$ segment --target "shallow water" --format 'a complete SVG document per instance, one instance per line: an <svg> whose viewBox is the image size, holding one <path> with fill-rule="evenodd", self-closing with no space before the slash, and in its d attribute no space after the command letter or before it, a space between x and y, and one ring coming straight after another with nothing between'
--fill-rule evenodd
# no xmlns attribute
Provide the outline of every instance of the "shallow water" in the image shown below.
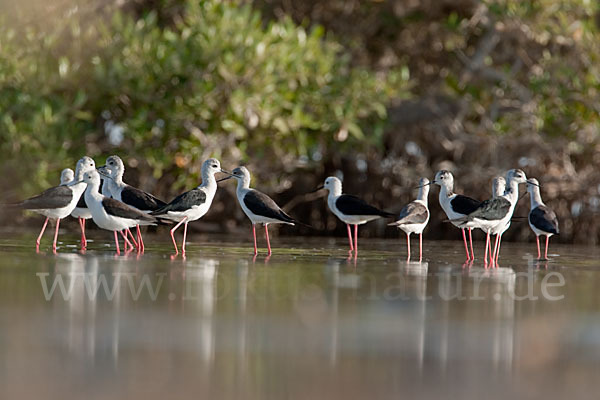
<svg viewBox="0 0 600 400"><path fill-rule="evenodd" d="M463 265L463 242L425 242L424 262L407 264L404 240L361 240L358 259L347 260L345 239L273 238L274 255L268 259L261 253L254 261L248 238L190 241L186 258L170 259L172 249L164 237L148 237L145 255L116 256L109 240L99 232L85 254L78 254L76 236L65 236L57 256L48 251L47 238L39 255L32 247L34 236L0 239L0 398L119 398L140 399L196 397L257 399L308 398L463 398L595 398L600 388L597 378L600 371L600 252L593 248L551 245L551 262L534 262L535 244L503 244L500 269L488 270L478 260L471 266ZM477 242L476 255L481 256L481 242Z"/></svg>

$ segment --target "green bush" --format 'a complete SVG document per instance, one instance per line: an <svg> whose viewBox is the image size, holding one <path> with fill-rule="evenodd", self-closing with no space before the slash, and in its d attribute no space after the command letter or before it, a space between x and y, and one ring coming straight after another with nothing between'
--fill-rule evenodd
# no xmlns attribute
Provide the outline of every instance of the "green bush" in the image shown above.
<svg viewBox="0 0 600 400"><path fill-rule="evenodd" d="M333 38L327 37L319 26L307 30L287 19L264 24L259 13L246 4L230 1L188 1L181 15L171 24L159 24L153 11L138 18L122 10L105 11L92 18L83 10L68 14L43 28L21 30L0 24L0 150L3 156L2 169L16 177L33 176L31 183L22 190L30 192L56 182L59 170L70 165L84 153L94 156L113 152L148 161L147 169L157 177L180 169L176 186L196 184L201 160L211 155L233 162L259 158L274 165L289 165L300 156L311 157L315 151L326 152L333 143L343 146L380 145L389 100L404 94L407 74L394 72L379 76L372 71L352 66L350 58ZM112 146L106 132L111 127L122 130L124 141Z"/></svg>

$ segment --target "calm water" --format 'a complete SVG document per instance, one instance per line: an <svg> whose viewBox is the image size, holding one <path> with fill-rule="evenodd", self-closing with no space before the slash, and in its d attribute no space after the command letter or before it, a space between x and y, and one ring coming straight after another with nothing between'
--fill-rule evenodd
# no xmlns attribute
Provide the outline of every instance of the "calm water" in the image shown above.
<svg viewBox="0 0 600 400"><path fill-rule="evenodd" d="M424 263L406 263L404 241L362 241L358 260L346 260L346 240L272 238L275 254L268 260L261 254L253 261L247 237L239 238L248 248L232 242L202 242L194 237L188 246L187 259L170 259L171 248L164 237L148 237L145 255L115 256L108 236L98 232L85 255L77 253L75 236L65 236L58 255L34 253L32 236L0 240L0 399L33 398L102 398L155 399L193 397L260 399L438 398L596 398L600 385L600 253L597 249L551 245L552 261L542 264L533 261L534 244L504 244L500 269L487 271L477 260L471 267L463 266L462 242L427 242ZM482 244L478 241L475 254L481 255ZM47 252L50 238L41 247Z"/></svg>

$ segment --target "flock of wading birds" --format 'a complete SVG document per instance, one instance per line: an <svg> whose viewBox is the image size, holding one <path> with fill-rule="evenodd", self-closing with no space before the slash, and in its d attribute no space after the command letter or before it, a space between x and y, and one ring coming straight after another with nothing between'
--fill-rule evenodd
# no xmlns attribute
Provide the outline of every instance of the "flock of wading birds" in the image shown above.
<svg viewBox="0 0 600 400"><path fill-rule="evenodd" d="M208 212L217 189L217 183L231 178L237 179L237 196L240 206L251 221L254 240L254 254L257 254L256 223L264 224L269 257L271 252L268 230L268 224L302 224L286 213L267 195L250 187L250 172L244 167L239 167L230 172L223 170L218 159L207 159L202 166L202 183L197 187L178 196L167 204L150 194L123 182L124 163L117 155L108 157L104 166L97 168L93 159L86 156L78 161L75 172L68 168L61 172L61 185L48 189L39 195L14 205L45 215L46 219L36 242L36 250L39 251L40 241L49 219L57 220L52 249L55 253L60 220L70 215L78 219L81 230L81 246L85 249L87 242L85 235L85 220L91 218L100 228L114 232L116 252L120 254L118 233L122 236L126 253L133 251L143 252L145 247L139 226L176 223L170 231L176 256L179 252L174 235L175 231L184 223L182 253L185 254L187 224L204 216ZM517 201L519 184L526 183L531 202L531 208L528 218L529 224L537 239L538 259L547 259L549 237L560 232L556 215L541 199L539 182L535 178L528 179L522 170L512 169L506 172L506 178L499 176L493 179L492 198L482 202L453 192L454 178L450 171L442 170L437 172L433 181L423 178L419 182L417 199L404 206L396 220L390 224L403 230L407 237L408 260L410 260L410 234L419 234L419 261L422 261L422 233L429 220L428 196L430 184L440 185L439 201L450 222L461 229L468 263L474 260L472 229L479 228L487 234L484 261L485 265L497 266L502 235L509 227ZM350 256L358 254L358 225L383 217L387 218L395 216L370 205L357 197L342 193L342 182L336 177L328 177L322 186L315 190L328 189L327 203L331 211L347 225ZM545 256L541 256L539 238L546 235ZM221 172L226 176L218 180L214 176ZM490 238L496 234L493 250ZM350 224L355 226L353 239ZM136 228L135 237L129 228ZM469 245L465 233L469 234Z"/></svg>

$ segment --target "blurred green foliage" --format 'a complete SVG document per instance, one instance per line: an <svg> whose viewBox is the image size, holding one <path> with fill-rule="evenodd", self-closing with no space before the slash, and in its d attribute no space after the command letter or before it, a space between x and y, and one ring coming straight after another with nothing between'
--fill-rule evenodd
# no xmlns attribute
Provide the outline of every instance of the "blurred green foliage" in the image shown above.
<svg viewBox="0 0 600 400"><path fill-rule="evenodd" d="M353 66L349 54L319 26L307 29L286 18L266 23L249 4L232 1L187 1L181 12L168 24L163 24L152 10L139 14L122 9L87 7L95 2L83 2L78 9L70 8L46 24L31 24L26 28L0 23L0 150L3 160L1 169L14 178L34 177L21 188L26 193L56 183L59 170L74 163L79 156L121 153L146 163L156 179L168 172L187 171L176 175L175 187L197 184L201 160L213 155L235 163L251 158L286 167L302 156L309 158L316 152L323 153L334 141L339 146L381 145L388 101L406 95L407 71L400 68L380 76L366 68ZM112 145L110 132L124 135L121 143L116 136Z"/></svg>

